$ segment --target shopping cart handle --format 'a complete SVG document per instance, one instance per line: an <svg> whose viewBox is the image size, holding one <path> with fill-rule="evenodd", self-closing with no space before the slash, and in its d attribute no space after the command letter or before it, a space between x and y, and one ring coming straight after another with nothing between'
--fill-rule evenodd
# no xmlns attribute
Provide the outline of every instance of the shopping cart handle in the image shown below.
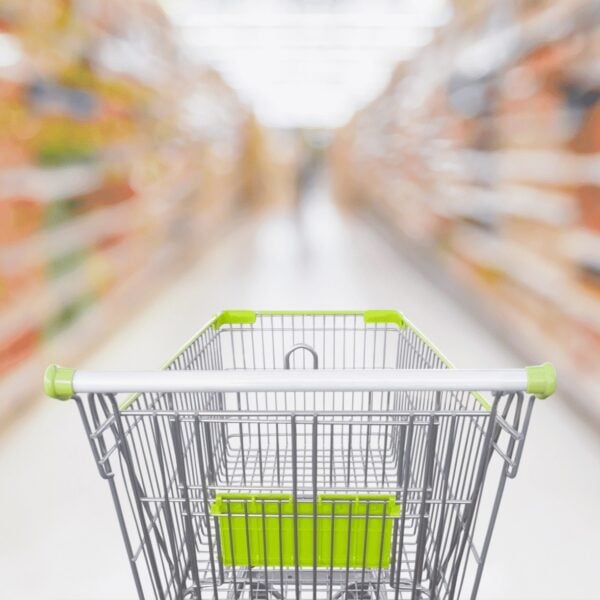
<svg viewBox="0 0 600 600"><path fill-rule="evenodd" d="M420 391L527 392L542 398L550 396L556 389L556 371L550 363L518 369L484 370L452 369L380 369L260 370L215 370L131 372L118 371L104 372L76 370L52 365L47 368L45 375L45 391L47 395L59 399L68 399L79 393L112 393L259 392L400 391Z"/></svg>

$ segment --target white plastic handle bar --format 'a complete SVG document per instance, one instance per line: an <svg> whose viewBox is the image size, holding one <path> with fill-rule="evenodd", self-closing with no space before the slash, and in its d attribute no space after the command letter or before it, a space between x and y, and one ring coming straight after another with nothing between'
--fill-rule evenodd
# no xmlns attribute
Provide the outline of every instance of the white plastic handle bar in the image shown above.
<svg viewBox="0 0 600 600"><path fill-rule="evenodd" d="M52 366L46 371L46 392L52 397L67 398L77 393L194 392L263 392L370 391L454 391L529 392L544 398L553 393L556 383L556 375L552 366L547 364L542 366L517 369L493 370L436 369L418 370L376 369L356 370L254 370L118 372L81 371Z"/></svg>

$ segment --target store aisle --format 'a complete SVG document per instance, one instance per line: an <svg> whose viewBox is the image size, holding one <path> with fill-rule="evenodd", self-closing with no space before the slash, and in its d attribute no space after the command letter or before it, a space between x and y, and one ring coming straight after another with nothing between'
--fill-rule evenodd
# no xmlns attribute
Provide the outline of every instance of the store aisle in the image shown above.
<svg viewBox="0 0 600 600"><path fill-rule="evenodd" d="M213 314L224 308L304 308L308 309L399 308L424 330L461 367L517 367L522 361L507 351L460 307L441 295L436 288L364 224L338 213L328 200L325 186L315 186L306 194L296 218L284 211L270 214L256 223L248 223L227 235L172 286L148 304L139 300L139 314L88 359L86 368L156 368ZM11 599L110 600L135 597L107 488L97 475L74 406L40 398L39 405L7 431L0 442L0 472L3 478L0 544L1 596ZM600 555L596 532L600 531L600 514L594 501L600 496L600 447L596 437L572 415L558 396L536 407L520 476L508 485L480 597L487 599L590 599L600 597L596 576Z"/></svg>

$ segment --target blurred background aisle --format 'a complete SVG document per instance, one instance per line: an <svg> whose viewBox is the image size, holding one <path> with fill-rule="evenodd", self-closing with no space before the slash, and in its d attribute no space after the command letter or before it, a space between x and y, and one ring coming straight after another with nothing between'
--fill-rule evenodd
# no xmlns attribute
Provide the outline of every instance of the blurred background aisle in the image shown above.
<svg viewBox="0 0 600 600"><path fill-rule="evenodd" d="M558 365L560 396L538 405L520 480L505 497L482 590L483 598L600 598L597 581L600 481L600 6L592 0L27 0L0 1L0 351L0 577L6 598L112 599L132 597L133 591L105 486L96 476L76 412L40 396L43 368L51 362L101 368L156 368L213 313L225 308L291 309L398 308L413 320L461 367L517 366L549 360Z"/></svg>

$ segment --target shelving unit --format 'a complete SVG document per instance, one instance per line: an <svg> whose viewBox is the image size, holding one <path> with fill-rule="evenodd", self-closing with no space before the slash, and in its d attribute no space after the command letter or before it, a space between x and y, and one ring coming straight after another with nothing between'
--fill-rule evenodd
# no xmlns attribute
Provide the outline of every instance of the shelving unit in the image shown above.
<svg viewBox="0 0 600 600"><path fill-rule="evenodd" d="M0 8L0 121L3 134L0 144L0 424L29 399L38 396L43 366L49 361L72 361L113 328L132 310L131 298L149 296L248 208L259 202L246 180L258 162L268 162L256 141L267 137L248 110L214 70L187 60L180 52L174 30L157 3L150 0L91 0L84 2L53 0L6 0Z"/></svg>
<svg viewBox="0 0 600 600"><path fill-rule="evenodd" d="M397 68L387 89L340 131L331 154L338 202L372 211L422 259L437 280L444 280L466 302L478 306L477 312L529 360L552 359L559 367L563 389L582 412L600 424L600 175L600 43L600 13L596 3L585 0L483 2L455 1L455 17L415 59Z"/></svg>

